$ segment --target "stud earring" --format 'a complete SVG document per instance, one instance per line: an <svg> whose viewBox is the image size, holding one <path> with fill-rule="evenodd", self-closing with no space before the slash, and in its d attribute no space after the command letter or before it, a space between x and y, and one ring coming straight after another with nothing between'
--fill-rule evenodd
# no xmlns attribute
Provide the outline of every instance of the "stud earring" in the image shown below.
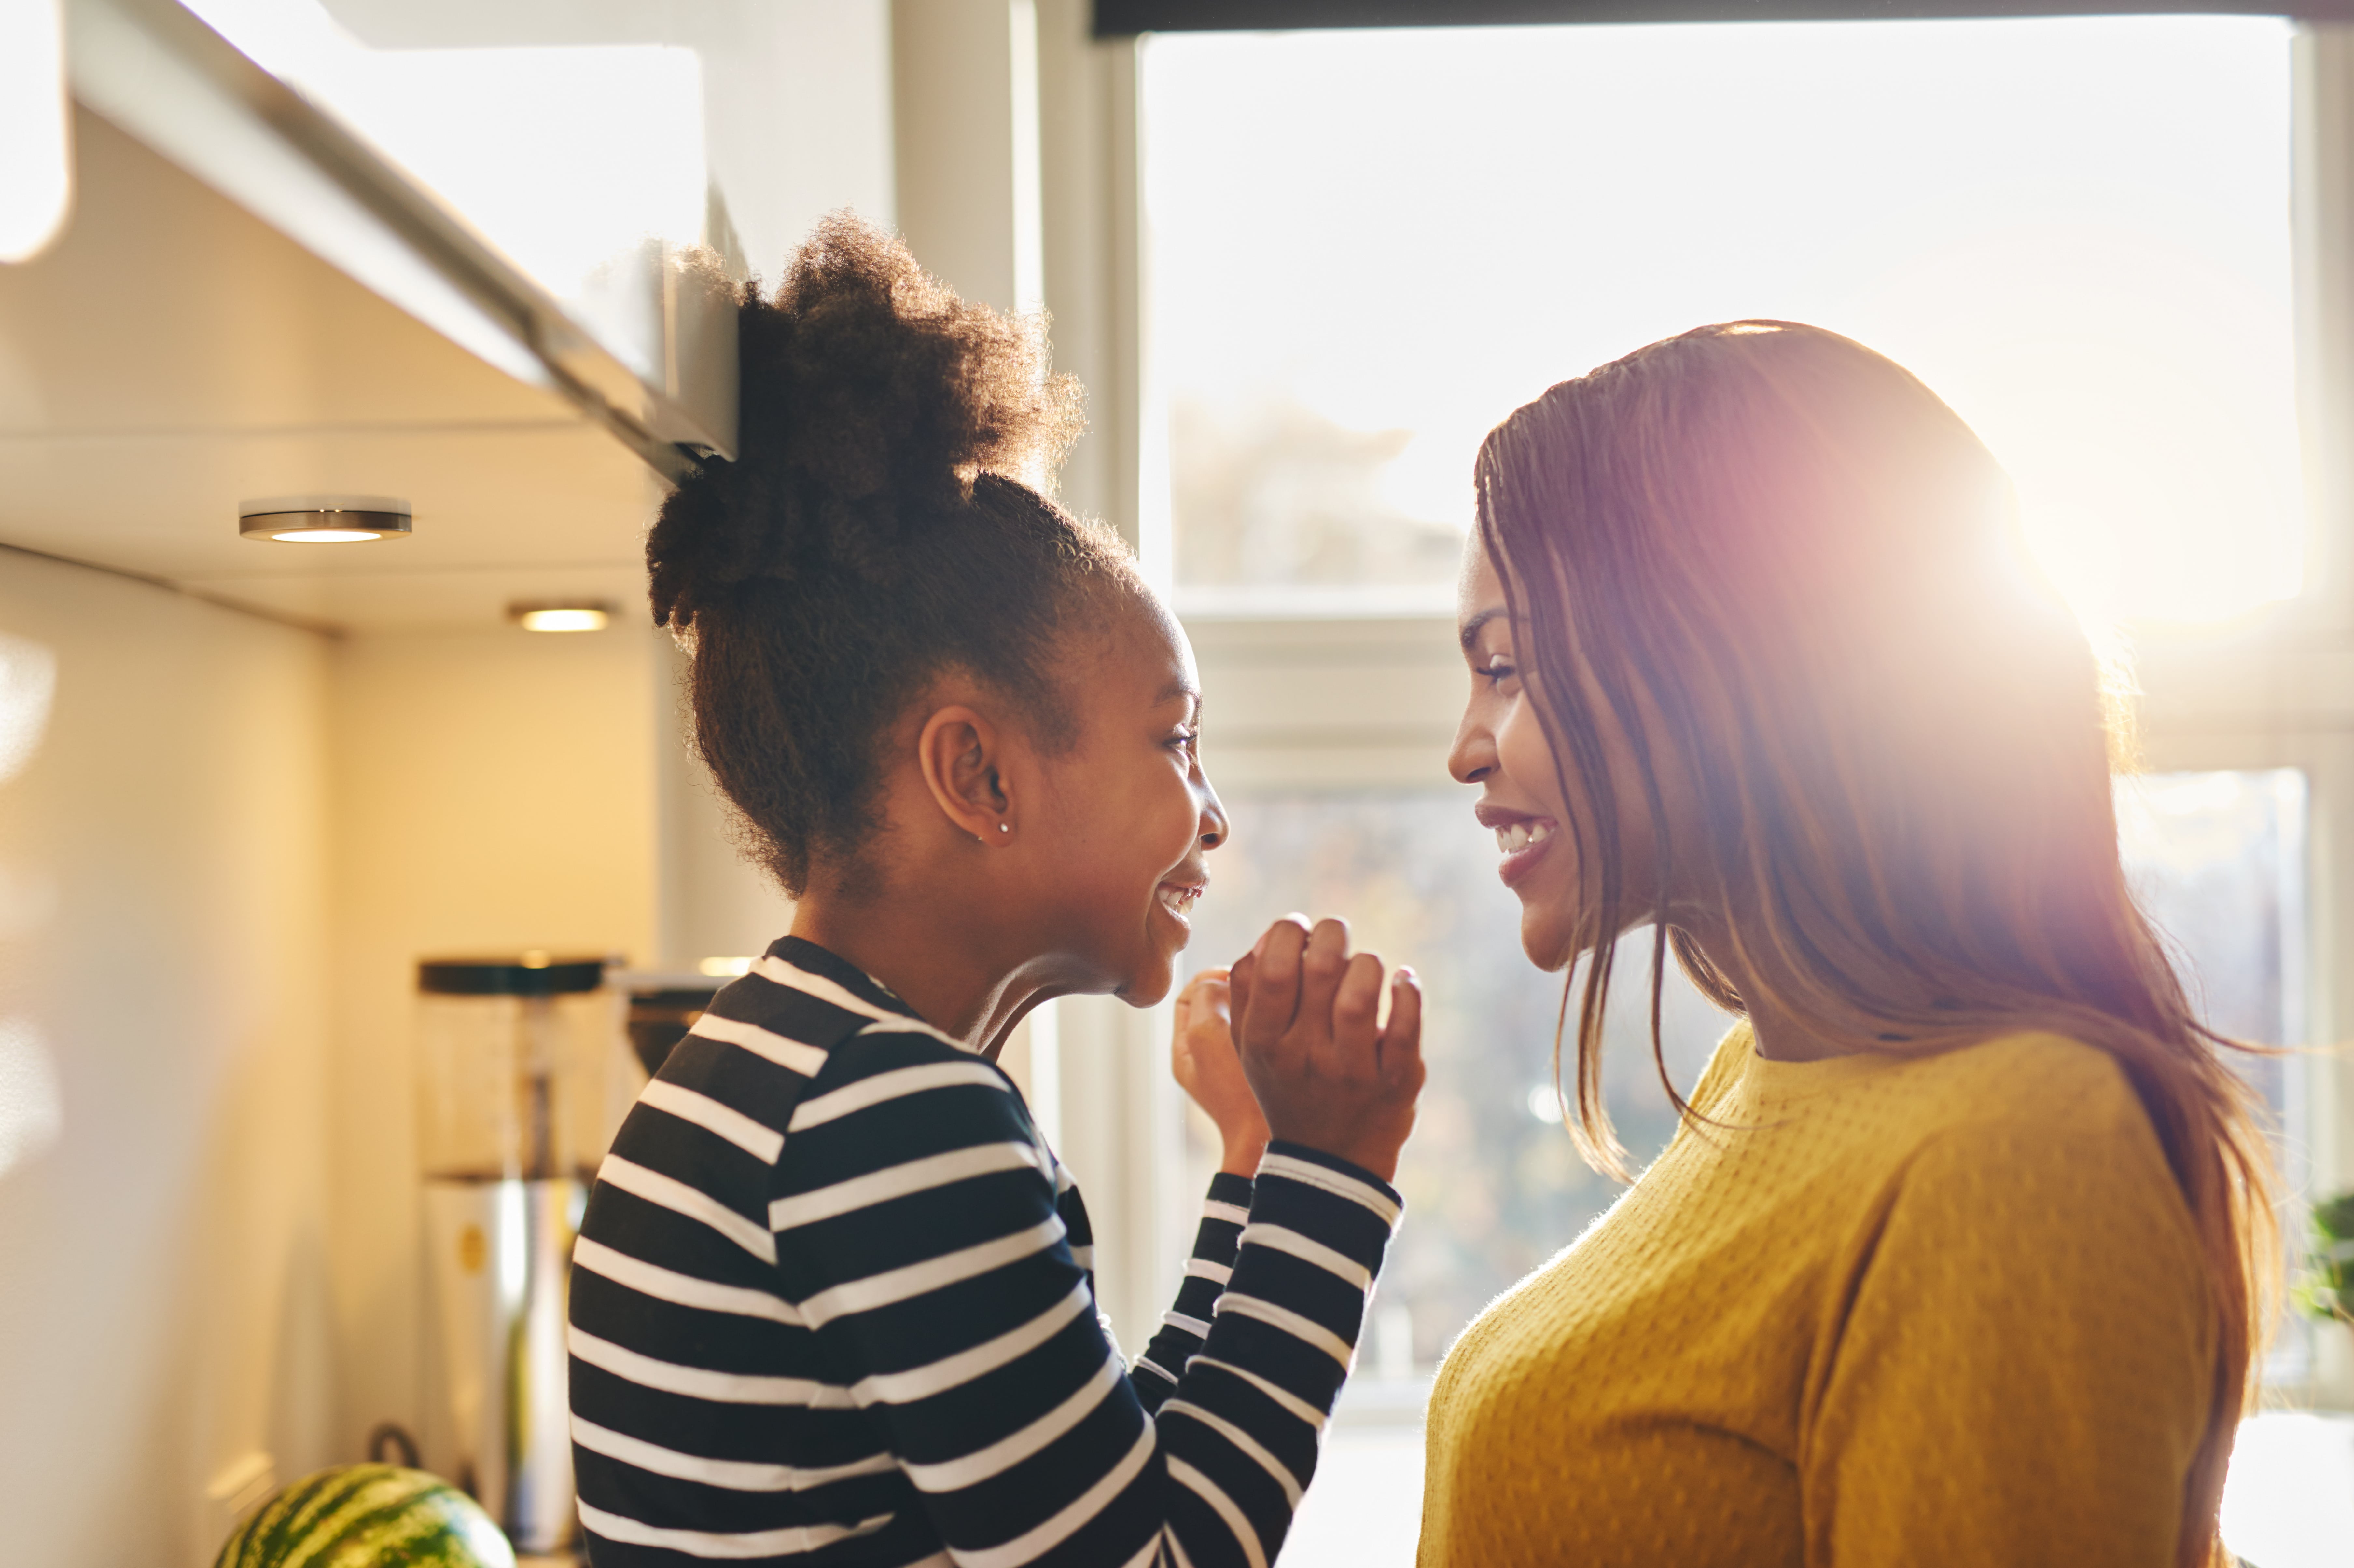
<svg viewBox="0 0 2354 1568"><path fill-rule="evenodd" d="M1010 824L1001 821L998 825L998 831L1002 833L1010 833L1011 830Z"/></svg>

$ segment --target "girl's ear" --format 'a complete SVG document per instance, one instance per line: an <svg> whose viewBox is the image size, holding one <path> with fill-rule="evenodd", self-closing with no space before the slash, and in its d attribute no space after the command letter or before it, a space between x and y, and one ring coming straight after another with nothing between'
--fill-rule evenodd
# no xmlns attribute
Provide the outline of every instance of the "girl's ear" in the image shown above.
<svg viewBox="0 0 2354 1568"><path fill-rule="evenodd" d="M925 781L942 813L957 831L987 845L1010 842L1014 835L1013 800L1005 774L1004 731L980 712L960 705L950 705L932 713L920 729L917 744L918 761Z"/></svg>

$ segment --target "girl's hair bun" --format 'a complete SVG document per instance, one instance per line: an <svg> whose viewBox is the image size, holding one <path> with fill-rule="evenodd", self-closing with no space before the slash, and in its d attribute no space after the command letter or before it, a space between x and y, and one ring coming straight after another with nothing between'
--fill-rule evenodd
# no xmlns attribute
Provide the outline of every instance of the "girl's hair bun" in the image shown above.
<svg viewBox="0 0 2354 1568"><path fill-rule="evenodd" d="M827 217L801 249L771 298L746 284L739 310L740 458L710 461L669 497L647 542L654 620L684 628L751 578L793 581L813 572L841 571L888 582L925 530L955 522L982 472L1043 489L1083 423L1076 379L1048 375L1044 317L1011 318L961 298L923 270L901 241L844 211Z"/></svg>

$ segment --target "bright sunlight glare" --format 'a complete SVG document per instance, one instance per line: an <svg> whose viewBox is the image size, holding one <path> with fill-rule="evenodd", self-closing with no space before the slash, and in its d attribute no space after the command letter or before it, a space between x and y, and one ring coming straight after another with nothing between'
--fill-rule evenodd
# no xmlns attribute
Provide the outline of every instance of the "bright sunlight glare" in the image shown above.
<svg viewBox="0 0 2354 1568"><path fill-rule="evenodd" d="M692 244L701 239L708 198L700 66L693 49L650 44L405 49L370 49L338 23L320 0L192 0L190 7L231 42L411 172L558 299L578 307L595 326L600 278L649 240ZM632 323L622 322L614 335L633 342Z"/></svg>
<svg viewBox="0 0 2354 1568"><path fill-rule="evenodd" d="M59 0L0 0L0 263L23 262L41 252L62 227L70 201L72 179L63 54L62 8Z"/></svg>
<svg viewBox="0 0 2354 1568"><path fill-rule="evenodd" d="M2193 623L2232 618L2299 591L2304 536L2292 355L2289 26L2275 18L2170 17L1179 35L1149 42L1144 79L1159 387L1169 406L1174 573L1182 600L1443 592L1469 511L1470 460L1484 431L1545 387L1693 324L1755 315L1811 322L1853 336L1912 369L1975 427L2017 481L2030 540L2045 569L2088 619Z"/></svg>

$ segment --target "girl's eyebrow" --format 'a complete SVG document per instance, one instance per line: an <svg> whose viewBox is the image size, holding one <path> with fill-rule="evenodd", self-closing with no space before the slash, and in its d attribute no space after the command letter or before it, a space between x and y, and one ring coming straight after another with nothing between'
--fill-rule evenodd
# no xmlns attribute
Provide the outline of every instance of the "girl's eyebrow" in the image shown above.
<svg viewBox="0 0 2354 1568"><path fill-rule="evenodd" d="M1186 701L1189 710L1186 719L1193 724L1199 726L1203 704L1202 695L1198 688L1181 679L1163 688L1154 705L1156 708L1179 701Z"/></svg>

